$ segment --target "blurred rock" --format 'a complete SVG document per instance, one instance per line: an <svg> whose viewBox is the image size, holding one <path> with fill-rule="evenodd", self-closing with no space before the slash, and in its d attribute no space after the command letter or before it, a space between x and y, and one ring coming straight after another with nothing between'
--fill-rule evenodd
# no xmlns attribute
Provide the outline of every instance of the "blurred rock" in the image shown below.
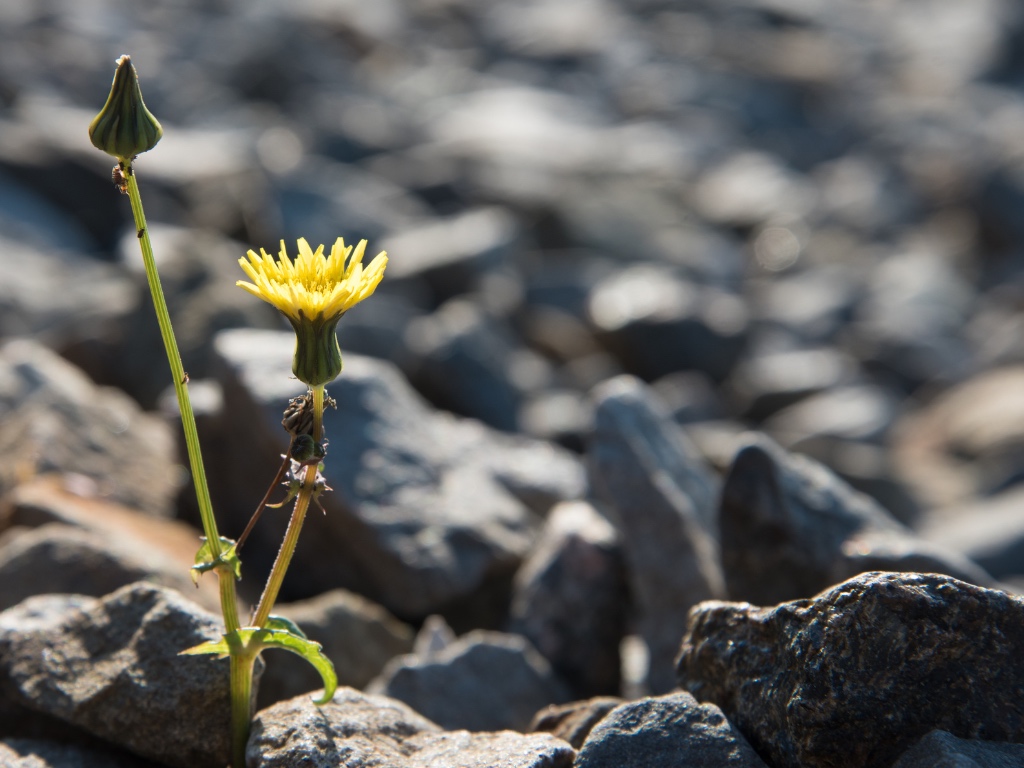
<svg viewBox="0 0 1024 768"><path fill-rule="evenodd" d="M621 537L638 629L650 651L649 685L652 692L658 693L672 689L672 663L685 627L685 613L696 602L725 595L718 550L714 502L717 482L697 451L646 385L634 378L622 376L601 385L592 394L596 409L596 427L587 450L590 482L599 500L604 503Z"/></svg>
<svg viewBox="0 0 1024 768"><path fill-rule="evenodd" d="M690 693L678 692L668 695L623 703L611 711L593 727L580 749L575 765L579 768L615 768L625 765L642 765L652 768L673 768L680 765L697 765L715 768L738 766L745 768L764 768L765 764L715 704L700 704Z"/></svg>
<svg viewBox="0 0 1024 768"><path fill-rule="evenodd" d="M82 729L144 757L171 766L219 766L228 761L230 752L230 701L226 661L205 657L179 657L179 651L221 636L221 621L172 591L144 584L133 584L100 599L86 601L69 595L65 609L55 610L50 596L34 597L0 614L0 685L8 697L33 710L58 717Z"/></svg>
<svg viewBox="0 0 1024 768"><path fill-rule="evenodd" d="M1012 768L1024 763L1024 744L1010 744L974 739L960 739L945 731L935 730L923 737L919 742L903 753L892 768Z"/></svg>
<svg viewBox="0 0 1024 768"><path fill-rule="evenodd" d="M587 700L551 705L537 712L530 726L530 730L548 732L569 743L577 750L581 747L591 730L610 712L625 701L619 697L596 697Z"/></svg>
<svg viewBox="0 0 1024 768"><path fill-rule="evenodd" d="M962 738L1020 741L1024 736L1016 692L1024 682L1016 653L1024 628L1024 605L1019 598L934 574L867 573L809 599L761 609L745 603L706 603L691 612L690 628L679 657L679 682L701 700L716 703L761 755L780 768L813 768L842 765L852 768L886 768L921 736L938 727Z"/></svg>
<svg viewBox="0 0 1024 768"><path fill-rule="evenodd" d="M370 693L379 693L404 702L442 727L449 730L491 731L507 729L526 731L535 712L548 704L566 701L569 697L567 689L553 674L551 668L526 639L516 635L476 630L461 637L454 643L426 659L409 656L398 657L389 662L382 673L367 689Z"/></svg>
<svg viewBox="0 0 1024 768"><path fill-rule="evenodd" d="M457 636L441 615L433 614L425 619L414 640L412 654L422 659L430 659L434 657L446 648L455 643Z"/></svg>
<svg viewBox="0 0 1024 768"><path fill-rule="evenodd" d="M569 745L547 734L445 732L401 702L340 687L332 701L321 707L315 706L307 696L301 696L260 711L254 720L247 750L247 765L262 768L289 768L296 765L333 766L342 761L353 768L387 765L397 768L490 768L499 764L511 768L570 768L575 754Z"/></svg>
<svg viewBox="0 0 1024 768"><path fill-rule="evenodd" d="M170 516L180 476L174 461L173 437L168 427L155 417L141 412L137 405L120 391L96 386L81 371L38 343L27 340L13 340L0 349L0 456L9 457L0 466L0 491L7 491L33 475L55 472L73 472L92 479L98 486L100 496L155 516Z"/></svg>
<svg viewBox="0 0 1024 768"><path fill-rule="evenodd" d="M968 559L918 538L868 497L853 490L826 468L806 456L787 453L767 437L753 433L737 453L724 483L719 517L722 562L728 594L733 599L764 605L811 596L831 585L865 571L882 570L947 573L983 586L995 585L991 577Z"/></svg>
<svg viewBox="0 0 1024 768"><path fill-rule="evenodd" d="M625 633L627 613L627 587L621 549L614 527L586 501L560 503L551 511L534 549L515 577L509 625L510 631L525 636L548 661L557 675L568 684L574 697L581 698L619 693L620 687L620 642Z"/></svg>
<svg viewBox="0 0 1024 768"><path fill-rule="evenodd" d="M655 393L664 404L674 420L680 424L686 424L720 419L726 415L726 409L716 387L706 375L693 371L671 373L652 383Z"/></svg>
<svg viewBox="0 0 1024 768"><path fill-rule="evenodd" d="M657 264L630 266L597 284L589 300L589 317L605 345L635 374L649 381L676 371L694 369L705 373L719 381L726 377L742 353L747 329L747 312L743 303L737 296L717 289L688 282L673 271Z"/></svg>
<svg viewBox="0 0 1024 768"><path fill-rule="evenodd" d="M339 408L325 412L325 431L331 442L323 472L335 492L322 497L328 516L311 515L300 541L291 578L293 599L340 586L364 594L406 620L441 612L457 626L497 626L503 621L513 574L535 539L539 518L555 501L582 496L586 482L581 465L566 452L544 443L494 433L476 422L459 420L428 409L390 364L347 354L345 372L329 389ZM226 531L241 530L279 464L288 440L278 423L289 398L302 394L303 386L290 377L294 337L290 332L230 331L215 340L225 392L227 434L246 434L248 451L239 453L227 470L232 495L216 505L227 517ZM266 569L279 544L281 523L263 521L247 544L247 562Z"/></svg>
<svg viewBox="0 0 1024 768"><path fill-rule="evenodd" d="M157 764L115 749L95 746L85 746L38 739L18 738L0 740L0 764L6 768L157 768Z"/></svg>
<svg viewBox="0 0 1024 768"><path fill-rule="evenodd" d="M381 607L355 594L341 590L332 590L308 601L275 605L274 614L293 620L309 639L321 644L325 655L333 662L339 685L361 689L378 675L391 657L411 652L413 645L413 629L397 620ZM272 653L260 684L258 702L259 708L322 687L322 679L316 670L302 658L290 653Z"/></svg>

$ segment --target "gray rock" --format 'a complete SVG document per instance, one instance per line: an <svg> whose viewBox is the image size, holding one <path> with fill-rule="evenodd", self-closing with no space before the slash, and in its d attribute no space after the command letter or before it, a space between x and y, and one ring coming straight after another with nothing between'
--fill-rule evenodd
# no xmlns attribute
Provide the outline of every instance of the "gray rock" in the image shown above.
<svg viewBox="0 0 1024 768"><path fill-rule="evenodd" d="M581 496L586 478L579 462L567 452L545 443L495 433L478 423L431 411L389 363L346 354L344 372L328 389L339 405L325 414L325 430L330 442L324 473L334 491L322 497L328 516L311 515L299 544L293 577L308 595L339 586L366 595L402 618L419 618L440 611L458 627L500 624L515 571L535 539L540 514L558 500ZM264 490L252 478L272 479L288 442L279 422L289 398L303 393L290 371L295 336L289 332L228 331L215 340L225 392L227 434L246 434L248 451L239 451L228 473L230 496L217 506L230 518L226 531L241 530ZM264 520L246 546L246 562L260 569L276 553L281 533Z"/></svg>
<svg viewBox="0 0 1024 768"><path fill-rule="evenodd" d="M139 550L123 538L107 536L60 524L49 524L33 529L28 529L0 545L0 612L33 595L48 593L72 593L99 597L136 581L145 581L172 588L190 597L194 597L195 588L188 576L188 571L158 552Z"/></svg>
<svg viewBox="0 0 1024 768"><path fill-rule="evenodd" d="M87 746L40 739L13 738L0 741L0 768L158 768L158 764L137 757L113 748L105 748L99 745Z"/></svg>
<svg viewBox="0 0 1024 768"><path fill-rule="evenodd" d="M333 768L343 762L350 767L391 766L395 768L569 768L575 754L569 745L547 734L445 732L401 702L340 687L332 701L319 708L305 696L279 703L258 713L254 721L247 750L247 765L251 768L290 768L298 764L315 768Z"/></svg>
<svg viewBox="0 0 1024 768"><path fill-rule="evenodd" d="M622 376L599 386L592 395L596 405L596 426L588 450L588 464L592 488L606 507L621 536L640 634L650 650L649 684L652 692L661 693L673 688L672 663L685 628L685 611L702 600L724 595L715 530L714 494L716 482L696 450L646 386L634 378Z"/></svg>
<svg viewBox="0 0 1024 768"><path fill-rule="evenodd" d="M648 768L672 768L691 765L718 768L733 766L744 768L766 768L765 764L717 706L698 703L690 693L679 692L663 696L624 703L614 709L595 725L581 747L575 764L576 768L616 768L627 765L642 765Z"/></svg>
<svg viewBox="0 0 1024 768"><path fill-rule="evenodd" d="M310 640L321 643L325 655L333 662L339 685L361 689L372 680L392 657L411 652L413 645L413 629L389 614L385 609L358 595L339 589L330 591L310 600L275 606L274 613L293 620ZM302 658L290 653L270 653L268 666L261 679L258 700L259 708L322 687L322 681L315 669Z"/></svg>
<svg viewBox="0 0 1024 768"><path fill-rule="evenodd" d="M892 768L1018 768L1024 764L1024 744L1011 744L973 739L960 739L945 731L935 730L926 735L916 744L901 755Z"/></svg>
<svg viewBox="0 0 1024 768"><path fill-rule="evenodd" d="M537 546L515 576L509 631L525 636L548 661L554 670L569 686L574 696L580 698L618 693L620 689L620 644L626 628L627 591L622 553L614 528L587 501L564 502L553 509L541 532Z"/></svg>
<svg viewBox="0 0 1024 768"><path fill-rule="evenodd" d="M180 479L174 459L174 444L171 429L158 418L142 412L135 402L117 390L95 386L81 371L40 344L27 340L14 340L0 348L0 456L17 456L18 460L0 462L0 490L9 491L29 471L38 475L50 472L74 472L96 480L103 496L155 516L169 516Z"/></svg>
<svg viewBox="0 0 1024 768"><path fill-rule="evenodd" d="M179 657L178 652L208 640L217 639L223 628L219 620L172 591L140 583L119 590L103 598L36 596L0 614L0 686L8 698L23 706L57 718L141 756L169 766L223 766L230 758L230 703L227 661L205 656Z"/></svg>
<svg viewBox="0 0 1024 768"><path fill-rule="evenodd" d="M729 597L767 606L780 601L808 597L837 582L869 570L920 571L946 573L976 584L994 585L994 580L978 566L959 555L916 537L870 498L853 490L829 470L806 456L788 453L763 435L751 434L736 455L723 487L720 514L721 555Z"/></svg>
<svg viewBox="0 0 1024 768"><path fill-rule="evenodd" d="M1019 644L1024 636L1024 600L1003 592L976 587L938 574L867 573L843 583L811 599L760 609L745 603L709 602L691 611L689 633L683 644L678 664L679 682L699 699L717 704L760 754L778 768L888 768L905 749L933 729L943 729L961 738L1024 741L1018 691L1024 683L1024 670L1017 661Z"/></svg>
<svg viewBox="0 0 1024 768"><path fill-rule="evenodd" d="M576 749L580 749L593 727L610 712L624 702L621 697L596 697L586 700L548 706L536 713L529 730L548 732L569 743Z"/></svg>
<svg viewBox="0 0 1024 768"><path fill-rule="evenodd" d="M521 636L479 630L474 630L425 660L410 655L394 658L367 690L403 701L444 728L483 731L509 729L526 731L535 712L546 705L568 700L568 693L561 682L554 677L548 662Z"/></svg>

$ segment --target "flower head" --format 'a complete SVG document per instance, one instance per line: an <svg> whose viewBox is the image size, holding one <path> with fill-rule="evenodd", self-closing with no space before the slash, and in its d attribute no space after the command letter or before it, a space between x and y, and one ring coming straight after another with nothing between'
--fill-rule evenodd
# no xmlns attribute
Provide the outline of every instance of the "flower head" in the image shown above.
<svg viewBox="0 0 1024 768"><path fill-rule="evenodd" d="M345 245L342 238L338 238L327 256L321 244L314 252L305 239L298 239L298 254L293 261L288 255L283 240L278 260L261 250L259 255L251 250L238 262L252 282L240 280L236 284L281 311L296 330L297 342L293 371L298 378L312 387L322 385L334 379L341 371L341 358L335 333L337 322L347 310L372 294L382 278L387 262L386 252L380 252L366 268L362 263L366 244L365 239L354 247Z"/></svg>

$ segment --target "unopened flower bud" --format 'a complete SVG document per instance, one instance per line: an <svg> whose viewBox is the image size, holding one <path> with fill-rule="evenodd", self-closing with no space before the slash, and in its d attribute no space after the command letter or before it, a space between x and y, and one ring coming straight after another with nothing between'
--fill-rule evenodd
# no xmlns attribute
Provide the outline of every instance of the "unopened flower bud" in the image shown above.
<svg viewBox="0 0 1024 768"><path fill-rule="evenodd" d="M124 165L129 165L134 157L155 147L162 136L162 127L145 105L143 101L136 71L127 54L119 58L110 93L103 108L90 124L89 133L92 143L101 150L115 157Z"/></svg>

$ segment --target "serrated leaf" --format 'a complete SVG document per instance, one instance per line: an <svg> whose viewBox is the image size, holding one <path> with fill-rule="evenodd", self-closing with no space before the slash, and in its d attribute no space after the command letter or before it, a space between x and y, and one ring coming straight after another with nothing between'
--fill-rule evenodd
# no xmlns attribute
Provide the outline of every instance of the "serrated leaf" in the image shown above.
<svg viewBox="0 0 1024 768"><path fill-rule="evenodd" d="M297 636L285 630L276 630L267 629L259 631L266 633L264 637L259 638L260 644L266 648L280 648L299 655L312 665L319 672L324 684L324 691L323 696L314 702L319 705L329 702L333 697L337 687L337 679L333 663L323 652L320 644L302 637Z"/></svg>
<svg viewBox="0 0 1024 768"><path fill-rule="evenodd" d="M306 635L297 624L295 624L292 620L282 616L276 615L270 615L267 620L265 629L286 631L303 639L308 639Z"/></svg>
<svg viewBox="0 0 1024 768"><path fill-rule="evenodd" d="M190 575L194 583L198 585L198 579L203 573L215 569L221 564L227 565L235 575L236 580L241 578L241 562L235 550L235 541L222 536L218 538L221 544L221 553L219 558L214 558L210 546L210 542L204 537L203 542L195 557L195 564L190 570Z"/></svg>

